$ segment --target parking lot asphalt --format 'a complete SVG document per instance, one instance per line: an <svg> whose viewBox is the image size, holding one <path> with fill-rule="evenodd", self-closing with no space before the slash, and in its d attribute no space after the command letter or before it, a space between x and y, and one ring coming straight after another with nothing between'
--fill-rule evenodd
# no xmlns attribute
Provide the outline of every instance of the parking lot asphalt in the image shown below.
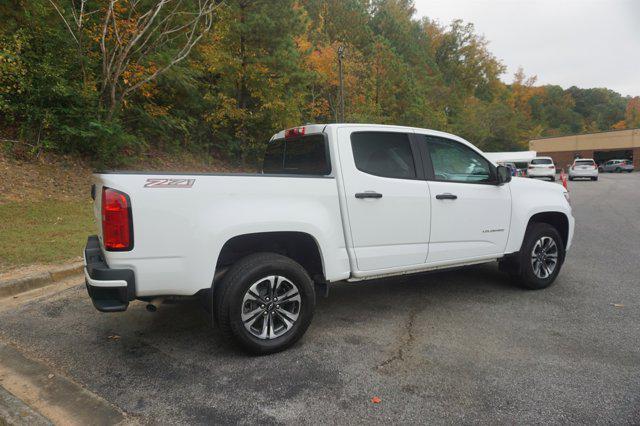
<svg viewBox="0 0 640 426"><path fill-rule="evenodd" d="M155 314L146 311L142 302L134 302L126 313L102 314L94 310L82 284L0 312L0 341L15 347L28 356L40 360L143 423L334 423L599 423L634 424L640 423L640 173L618 175L602 174L599 181L569 181L576 226L574 244L556 284L543 291L528 291L515 288L493 263L454 271L370 282L335 284L327 299L319 299L313 323L301 341L288 351L265 357L249 357L225 342L217 330L211 328L197 303L164 304ZM370 401L375 395L382 400L375 405Z"/></svg>

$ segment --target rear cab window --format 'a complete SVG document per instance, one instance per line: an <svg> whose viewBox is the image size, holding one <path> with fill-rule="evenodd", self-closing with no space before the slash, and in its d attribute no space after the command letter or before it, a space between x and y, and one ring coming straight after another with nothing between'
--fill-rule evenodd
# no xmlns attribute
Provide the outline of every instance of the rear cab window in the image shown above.
<svg viewBox="0 0 640 426"><path fill-rule="evenodd" d="M300 136L289 138L276 139L269 142L266 149L263 163L262 172L266 174L285 174L308 175L324 176L331 173L331 166L327 143L324 134L311 134L313 135Z"/></svg>
<svg viewBox="0 0 640 426"><path fill-rule="evenodd" d="M553 163L551 159L547 159L541 158L543 159L535 159L531 160L531 164L536 165L549 165L553 164Z"/></svg>

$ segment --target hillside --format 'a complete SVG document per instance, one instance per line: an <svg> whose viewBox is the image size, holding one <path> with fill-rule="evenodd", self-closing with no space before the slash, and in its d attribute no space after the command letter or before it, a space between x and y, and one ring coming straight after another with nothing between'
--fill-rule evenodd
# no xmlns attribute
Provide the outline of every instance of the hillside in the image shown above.
<svg viewBox="0 0 640 426"><path fill-rule="evenodd" d="M54 263L79 259L87 236L95 231L90 190L92 168L79 157L47 155L32 161L18 161L0 153L0 249L0 273L27 265ZM239 168L229 166L220 161L188 155L173 156L160 155L131 164L131 169L144 170L215 172L244 171Z"/></svg>

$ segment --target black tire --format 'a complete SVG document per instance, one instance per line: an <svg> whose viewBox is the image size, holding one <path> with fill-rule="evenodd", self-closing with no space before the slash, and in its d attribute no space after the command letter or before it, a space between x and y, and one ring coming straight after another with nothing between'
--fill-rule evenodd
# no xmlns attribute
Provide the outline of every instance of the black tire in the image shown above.
<svg viewBox="0 0 640 426"><path fill-rule="evenodd" d="M622 171L623 170L619 167L615 169L616 174L617 173L621 173Z"/></svg>
<svg viewBox="0 0 640 426"><path fill-rule="evenodd" d="M597 181L598 179L598 177L592 177L591 180L593 181Z"/></svg>
<svg viewBox="0 0 640 426"><path fill-rule="evenodd" d="M564 244L556 228L546 223L532 223L528 227L520 252L516 261L517 264L515 270L511 274L512 279L516 284L525 288L535 290L547 288L554 282L561 269L565 256ZM543 237L549 237L553 239L557 248L558 260L554 270L547 278L539 278L534 272L531 255L535 244Z"/></svg>
<svg viewBox="0 0 640 426"><path fill-rule="evenodd" d="M569 177L569 181L573 181L575 179L573 177Z"/></svg>
<svg viewBox="0 0 640 426"><path fill-rule="evenodd" d="M555 177L554 175L554 177L550 177L550 181L553 182L556 180Z"/></svg>
<svg viewBox="0 0 640 426"><path fill-rule="evenodd" d="M218 324L225 338L235 341L239 346L250 353L262 355L281 351L291 346L303 336L311 322L315 306L315 290L311 279L306 271L300 264L285 256L273 253L256 253L243 258L235 263L226 274L214 290L214 314ZM294 283L299 292L301 300L297 319L291 328L278 337L266 339L262 339L255 336L246 329L242 320L243 299L250 287L262 278L272 275L279 275Z"/></svg>

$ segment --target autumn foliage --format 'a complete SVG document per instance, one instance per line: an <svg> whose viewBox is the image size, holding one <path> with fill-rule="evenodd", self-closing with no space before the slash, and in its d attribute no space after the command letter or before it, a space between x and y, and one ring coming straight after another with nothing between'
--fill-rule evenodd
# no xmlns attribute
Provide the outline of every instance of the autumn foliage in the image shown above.
<svg viewBox="0 0 640 426"><path fill-rule="evenodd" d="M519 69L513 76L505 76L505 68L471 24L457 21L445 26L427 18L417 19L411 0L230 0L223 2L174 2L163 0L8 0L0 5L0 131L6 150L31 154L47 150L78 153L104 163L119 163L151 151L191 151L236 161L253 162L260 157L266 141L279 129L312 122L337 122L339 115L338 47L344 47L345 121L398 124L431 128L458 133L486 151L524 149L529 138L640 126L640 98L625 97L605 88L583 89L536 85L536 78ZM211 5L197 21L195 6L205 4ZM157 10L157 18L146 27L152 12Z"/></svg>

